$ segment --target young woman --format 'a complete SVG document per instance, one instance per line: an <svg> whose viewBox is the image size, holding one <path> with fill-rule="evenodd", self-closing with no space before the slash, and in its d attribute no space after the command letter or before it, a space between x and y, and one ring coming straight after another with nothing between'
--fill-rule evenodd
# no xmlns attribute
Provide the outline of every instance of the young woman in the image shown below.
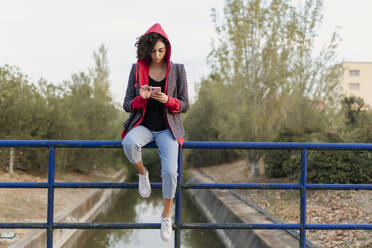
<svg viewBox="0 0 372 248"><path fill-rule="evenodd" d="M186 73L183 64L174 64L170 61L171 51L171 46L167 36L158 22L145 32L136 42L137 50L137 63L133 65L130 74L126 94L123 105L125 111L130 112L130 116L124 123L124 129L122 134L124 151L128 159L137 168L139 179L139 194L145 198L150 196L151 190L147 168L143 164L141 157L141 147L153 141L157 144L161 161L161 169L163 200L164 206L161 218L161 238L166 241L170 239L172 232L172 223L170 219L171 208L177 185L178 153L179 146L183 144L184 129L181 121L180 114L185 112L189 109Z"/></svg>

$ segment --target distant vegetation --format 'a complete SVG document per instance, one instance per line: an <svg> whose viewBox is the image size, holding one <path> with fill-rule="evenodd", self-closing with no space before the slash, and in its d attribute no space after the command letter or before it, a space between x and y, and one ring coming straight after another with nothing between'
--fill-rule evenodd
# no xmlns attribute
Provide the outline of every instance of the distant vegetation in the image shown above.
<svg viewBox="0 0 372 248"><path fill-rule="evenodd" d="M320 142L351 143L372 143L372 113L364 103L363 99L356 97L344 97L342 101L342 107L339 112L340 117L345 121L335 130L328 129L332 131L323 130L319 130L308 128L305 133L295 133L295 131L289 129L280 131L275 141ZM372 182L372 153L365 151L309 151L308 156L308 181L316 183L368 183ZM301 156L299 151L273 151L267 153L264 160L266 164L266 175L272 177L284 177L299 178L300 174L300 162Z"/></svg>
<svg viewBox="0 0 372 248"><path fill-rule="evenodd" d="M57 86L42 79L37 82L30 82L27 76L22 73L18 67L6 65L0 67L0 139L30 139L37 140L42 139L65 140L120 140L122 125L125 115L120 106L115 106L109 93L109 73L106 48L102 45L93 55L94 61L94 67L85 72L73 73L70 79ZM78 149L58 148L56 152L56 162L57 170L65 170L86 172L96 168L101 169L105 167L118 165L123 163L123 149ZM48 165L48 150L39 148L15 148L15 168L30 172L45 171ZM0 168L8 167L10 149L3 147L0 151Z"/></svg>
<svg viewBox="0 0 372 248"><path fill-rule="evenodd" d="M371 114L359 98L343 98L338 88L342 74L342 66L337 62L336 49L340 41L337 31L333 34L331 39L316 56L314 49L314 41L323 16L322 11L322 0L301 0L302 5L294 6L291 0L252 1L236 0L226 0L223 20L217 20L218 14L213 10L214 22L218 36L208 58L211 73L200 82L198 98L185 117L187 140L218 141L237 141L344 142L372 142ZM250 151L191 150L186 153L187 166L204 166L226 162L236 159L246 158L252 169L253 175L258 175L258 162L263 158L266 164L266 175L273 177L294 177L298 175L300 158L298 152L278 151L274 152ZM357 152L309 152L309 180L316 182L372 182L370 154Z"/></svg>

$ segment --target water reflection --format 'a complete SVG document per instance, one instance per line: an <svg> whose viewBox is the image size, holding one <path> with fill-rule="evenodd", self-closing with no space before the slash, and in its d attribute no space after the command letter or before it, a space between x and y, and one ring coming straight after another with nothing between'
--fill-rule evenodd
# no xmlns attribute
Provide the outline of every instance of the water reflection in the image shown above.
<svg viewBox="0 0 372 248"><path fill-rule="evenodd" d="M144 199L139 196L137 190L127 190L120 194L119 199L111 210L104 216L98 218L95 222L110 222L115 223L119 222L138 223L142 222L149 223L159 223L162 210L162 199L161 190L154 189L150 198ZM88 248L94 247L101 248L118 248L124 247L128 248L149 247L154 248L158 247L165 248L174 248L174 232L171 240L167 242L162 241L160 237L160 229L113 229L111 230L90 230L86 231L87 235L86 241L81 241L81 248ZM214 247L217 248L224 247L217 239L213 231L205 230L182 230L182 248ZM196 222L200 223L207 222L188 198L184 196L182 210L183 208L182 222ZM171 218L174 220L174 211Z"/></svg>

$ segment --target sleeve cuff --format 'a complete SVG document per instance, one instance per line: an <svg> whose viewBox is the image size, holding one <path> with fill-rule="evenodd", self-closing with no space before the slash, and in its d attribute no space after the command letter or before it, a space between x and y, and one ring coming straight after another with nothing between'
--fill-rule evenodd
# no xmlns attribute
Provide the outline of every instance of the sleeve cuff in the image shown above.
<svg viewBox="0 0 372 248"><path fill-rule="evenodd" d="M180 103L178 99L176 98L175 98L168 96L168 103L167 101L166 105L171 113L178 113L180 110Z"/></svg>

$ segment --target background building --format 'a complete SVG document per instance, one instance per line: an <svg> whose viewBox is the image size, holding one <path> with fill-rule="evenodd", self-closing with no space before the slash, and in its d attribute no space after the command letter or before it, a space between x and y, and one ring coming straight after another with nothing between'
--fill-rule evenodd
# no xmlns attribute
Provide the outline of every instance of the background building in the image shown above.
<svg viewBox="0 0 372 248"><path fill-rule="evenodd" d="M372 107L372 62L343 62L344 72L342 86L342 90L345 95L350 96L358 96L363 98L366 104Z"/></svg>

